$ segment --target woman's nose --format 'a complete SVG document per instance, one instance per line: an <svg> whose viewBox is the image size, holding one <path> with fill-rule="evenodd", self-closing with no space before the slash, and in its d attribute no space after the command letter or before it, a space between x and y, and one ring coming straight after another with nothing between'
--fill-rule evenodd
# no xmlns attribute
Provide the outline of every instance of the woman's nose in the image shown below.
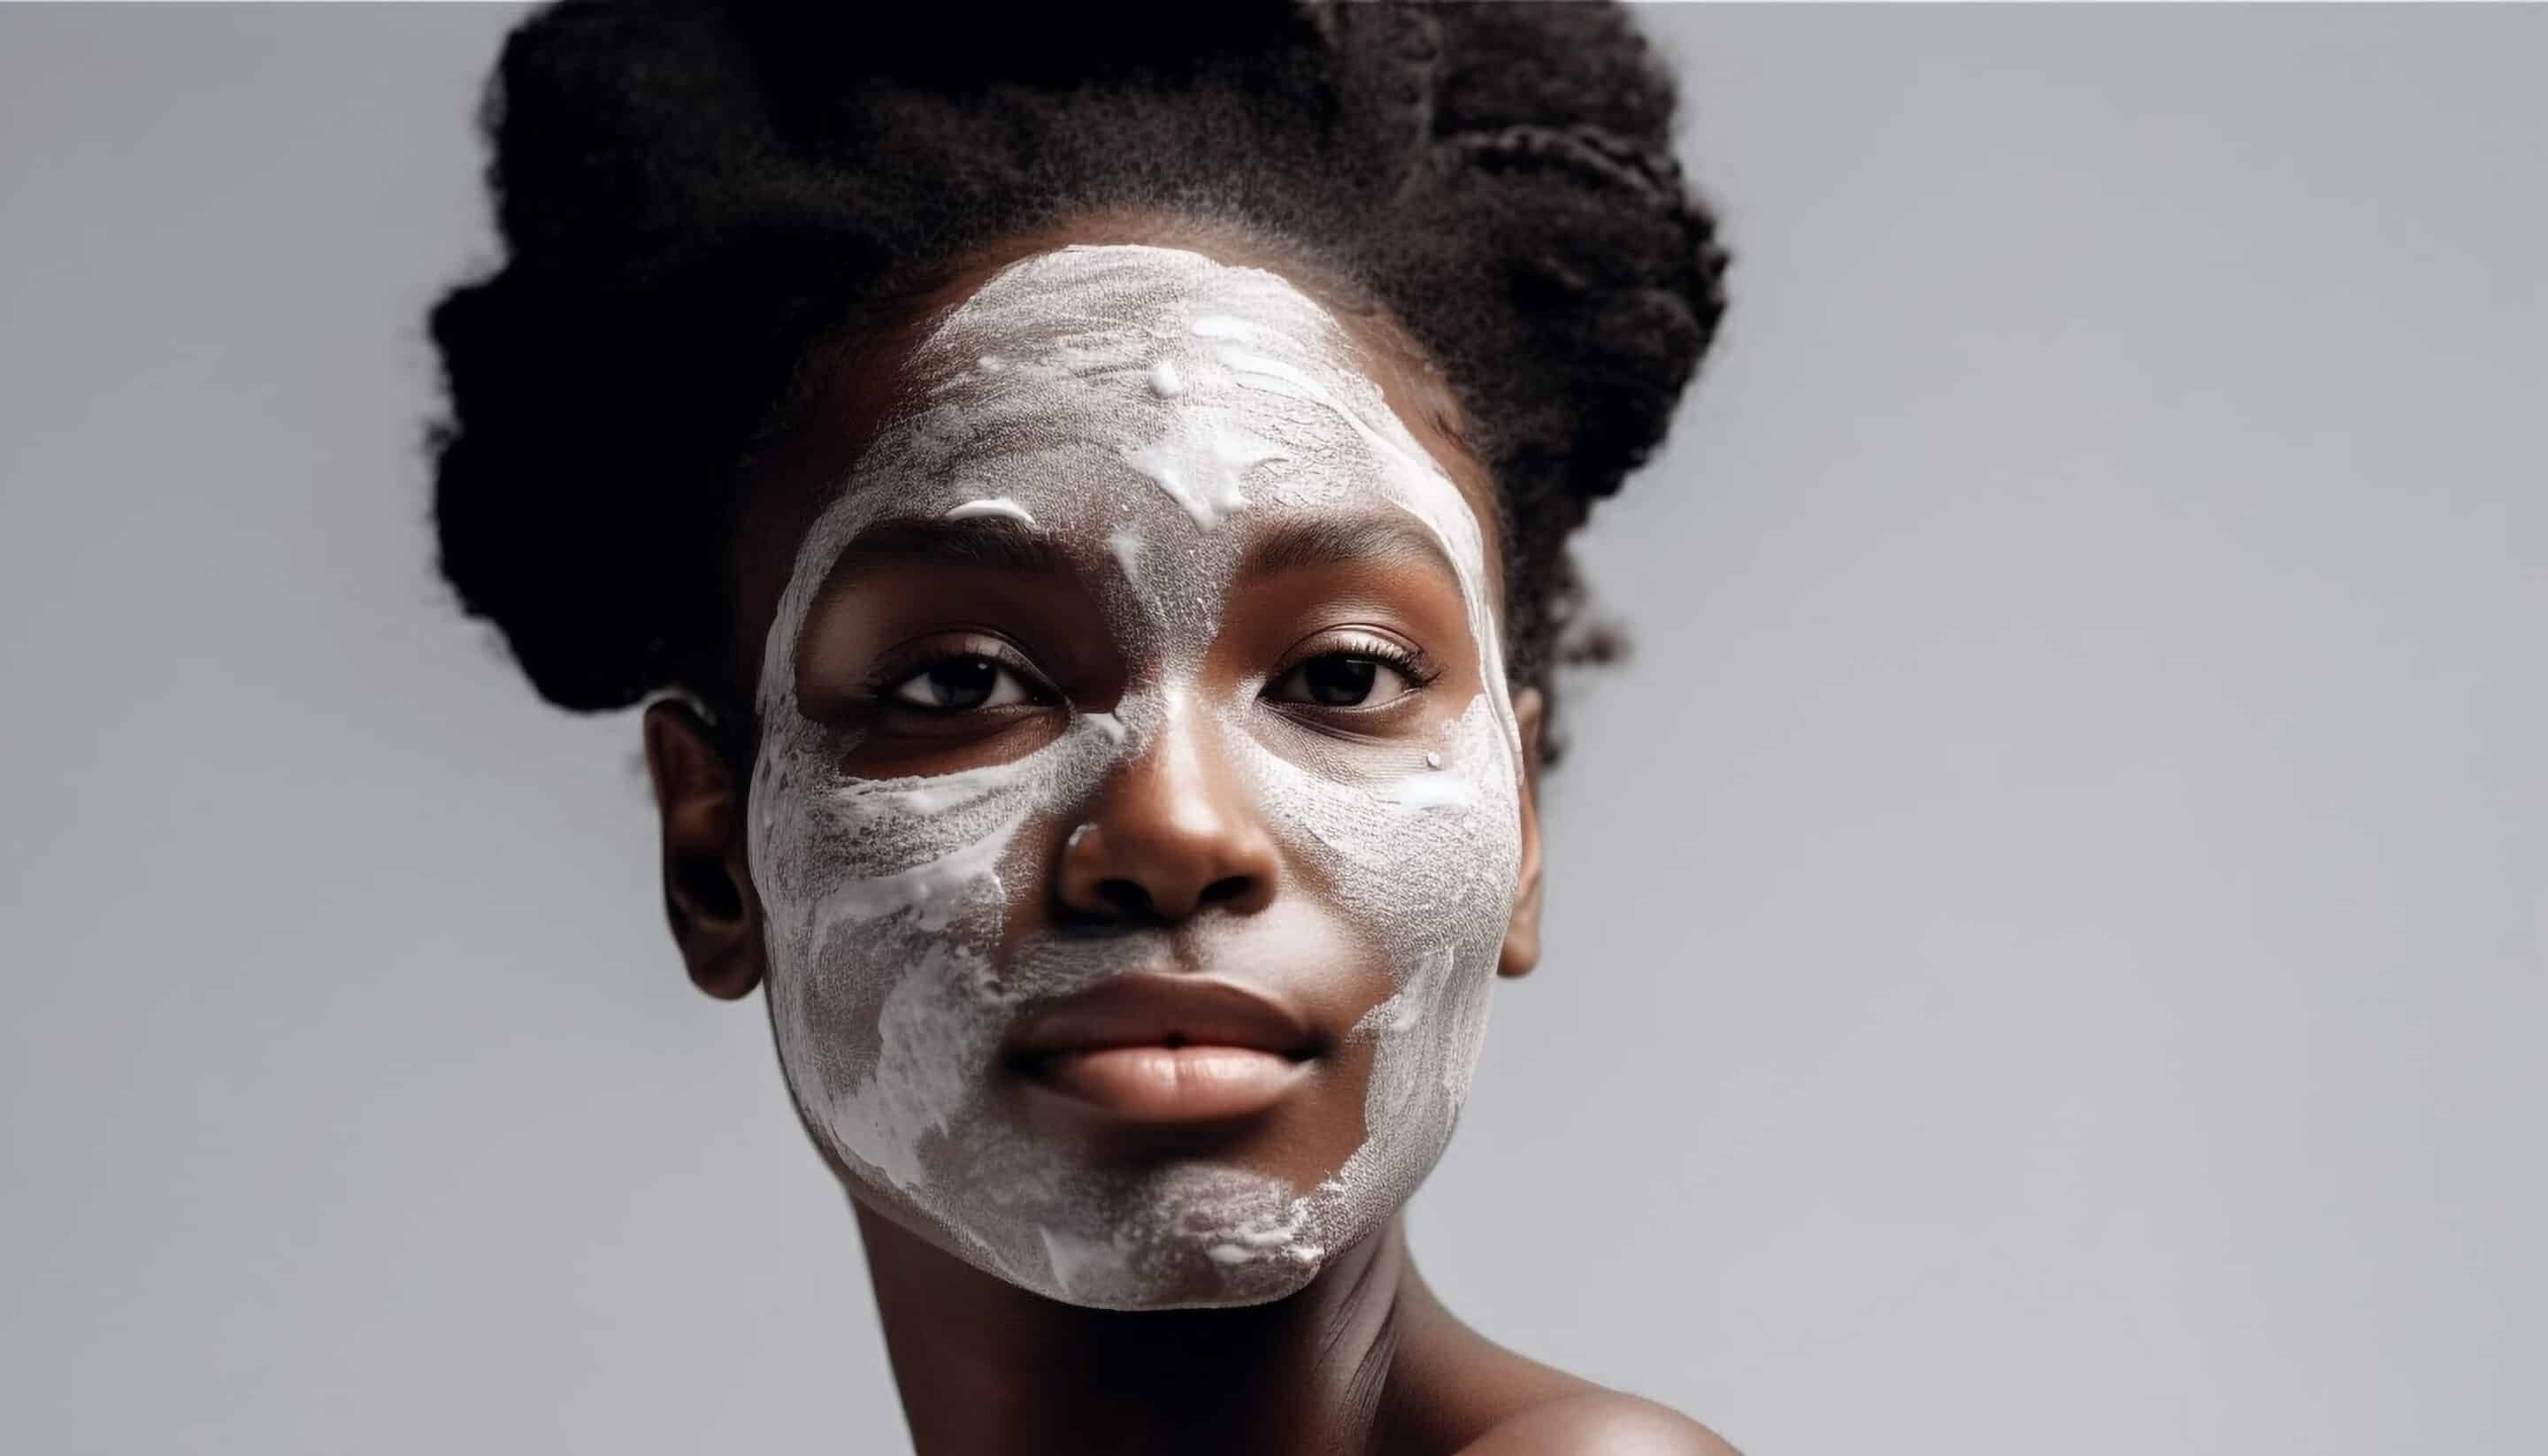
<svg viewBox="0 0 2548 1456"><path fill-rule="evenodd" d="M1243 774L1222 749L1216 726L1173 714L1137 756L1113 770L1068 836L1059 860L1057 894L1066 916L1107 922L1175 923L1216 905L1245 915L1271 904L1280 874L1278 854Z"/></svg>

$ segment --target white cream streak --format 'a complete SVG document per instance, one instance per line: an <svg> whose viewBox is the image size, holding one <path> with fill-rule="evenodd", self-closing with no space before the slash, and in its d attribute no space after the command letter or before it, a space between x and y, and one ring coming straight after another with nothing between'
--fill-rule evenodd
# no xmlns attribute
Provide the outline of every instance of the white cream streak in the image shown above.
<svg viewBox="0 0 2548 1456"><path fill-rule="evenodd" d="M1020 1285L1077 1303L1123 1308L1250 1303L1291 1292L1393 1213L1437 1159L1468 1087L1518 872L1519 752L1477 517L1358 367L1349 334L1281 277L1169 248L1069 247L1010 265L943 318L905 364L913 404L886 423L802 545L766 647L760 692L764 738L752 787L751 859L769 921L771 1013L787 1083L808 1125L879 1204L961 1256ZM1232 746L1265 823L1390 975L1394 991L1354 1029L1375 1047L1361 1147L1309 1190L1246 1169L1187 1159L1136 1174L1084 1166L988 1097L1000 1035L1021 1005L1119 973L1156 947L1043 938L1006 945L1011 903L1083 825L1115 768L1208 722ZM1012 763L933 777L860 780L838 771L858 741L801 713L792 669L815 602L843 550L870 523L908 513L1009 516L1113 567L1102 579L1107 628L1137 673L1113 715L1074 713L1057 739ZM1409 774L1406 749L1303 756L1254 698L1215 698L1198 676L1257 517L1375 507L1406 510L1432 532L1458 576L1482 689Z"/></svg>
<svg viewBox="0 0 2548 1456"><path fill-rule="evenodd" d="M953 519L986 516L994 516L1010 518L1031 526L1035 523L1032 513L1015 501L1006 498L992 498L968 500L951 508L944 513L944 518Z"/></svg>

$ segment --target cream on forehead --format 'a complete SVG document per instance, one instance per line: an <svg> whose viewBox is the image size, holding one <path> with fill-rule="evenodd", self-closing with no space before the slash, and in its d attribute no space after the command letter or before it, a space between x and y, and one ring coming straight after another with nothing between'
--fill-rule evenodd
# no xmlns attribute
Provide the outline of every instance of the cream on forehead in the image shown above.
<svg viewBox="0 0 2548 1456"><path fill-rule="evenodd" d="M765 738L752 788L752 863L771 918L772 1011L791 1091L817 1137L969 1257L1027 1287L1086 1303L1138 1306L1194 1246L1225 1274L1226 1303L1282 1294L1394 1207L1432 1164L1466 1088L1517 867L1519 756L1477 517L1356 363L1352 339L1328 313L1278 276L1174 248L1069 247L1011 264L939 321L905 363L908 406L886 422L802 546L767 645L760 694ZM999 1031L1017 1005L1134 968L1104 945L1031 943L1002 964L1002 926L1011 894L1064 833L1115 768L1196 712L1236 725L1239 761L1289 853L1320 867L1353 929L1388 966L1396 991L1355 1030L1376 1043L1363 1145L1332 1178L1307 1191L1237 1169L1182 1163L1146 1177L1098 1176L997 1119L980 1101ZM1080 542L1109 566L1106 619L1131 659L1151 665L1110 716L1076 712L1054 743L1010 763L923 779L856 780L835 768L856 745L798 712L793 674L797 641L819 589L846 547L871 521L907 515L997 516ZM1483 691L1436 739L1312 771L1256 744L1244 729L1250 702L1208 700L1192 671L1216 633L1254 517L1376 504L1408 510L1435 536L1459 578Z"/></svg>

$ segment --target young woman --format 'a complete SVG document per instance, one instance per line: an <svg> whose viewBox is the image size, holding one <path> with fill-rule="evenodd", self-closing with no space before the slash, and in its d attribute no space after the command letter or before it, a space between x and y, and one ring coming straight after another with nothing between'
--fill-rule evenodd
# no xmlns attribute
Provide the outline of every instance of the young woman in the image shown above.
<svg viewBox="0 0 2548 1456"><path fill-rule="evenodd" d="M506 262L435 311L451 410L436 438L443 570L553 702L588 711L644 702L672 931L697 984L728 999L762 991L799 1118L855 1204L909 1422L919 1451L1721 1451L1698 1425L1505 1352L1454 1320L1415 1275L1399 1212L1445 1147L1478 1050L1492 982L1537 959L1539 852L1532 798L1573 593L1565 538L1653 447L1717 322L1723 255L1668 153L1672 85L1621 15L1607 7L1213 6L877 19L862 8L572 3L535 15L508 42L487 112Z"/></svg>

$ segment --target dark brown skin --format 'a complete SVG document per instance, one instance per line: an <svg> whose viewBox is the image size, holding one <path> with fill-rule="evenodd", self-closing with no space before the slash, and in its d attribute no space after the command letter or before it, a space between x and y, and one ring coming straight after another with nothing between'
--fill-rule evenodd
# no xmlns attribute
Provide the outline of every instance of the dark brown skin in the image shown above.
<svg viewBox="0 0 2548 1456"><path fill-rule="evenodd" d="M1730 1453L1731 1447L1679 1413L1519 1357L1461 1324L1427 1290L1408 1251L1402 1215L1332 1260L1295 1296L1239 1309L1121 1313L1064 1305L978 1271L860 1200L859 1222L903 1407L920 1456L1039 1452L1443 1453ZM814 361L801 418L762 463L737 533L731 563L739 663L757 664L799 541L883 412L916 326L1014 259L1069 242L1124 242L1185 247L1316 284L1277 252L1168 219L1094 217L983 253L923 301L908 319ZM660 702L645 714L645 751L662 812L667 912L693 981L718 998L748 996L766 973L760 907L745 854L745 786L689 709ZM1231 812L1180 813L1180 794L1237 806L1236 766L1206 761L1198 783L1151 775L1108 795L1101 842L1116 846L1105 864L1056 868L1041 913L1071 915L1101 879L1128 879L1175 914L1220 913L1199 889L1244 859L1255 828ZM1349 318L1388 401L1494 529L1493 484L1462 441L1448 391L1385 319ZM1522 888L1498 968L1505 976L1524 975L1538 960L1539 859L1535 811L1524 794ZM1514 694L1526 741L1536 743L1540 696L1529 688ZM1233 597L1224 631L1244 631L1245 599Z"/></svg>

